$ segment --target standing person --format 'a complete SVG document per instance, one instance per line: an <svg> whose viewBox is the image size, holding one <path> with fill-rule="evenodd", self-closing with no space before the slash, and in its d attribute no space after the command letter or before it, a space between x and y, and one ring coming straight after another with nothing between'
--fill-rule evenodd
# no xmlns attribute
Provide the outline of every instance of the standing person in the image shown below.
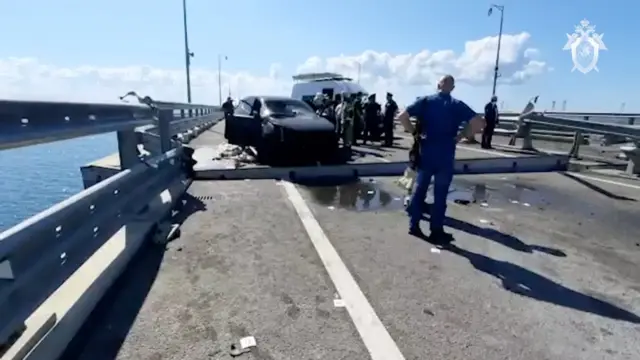
<svg viewBox="0 0 640 360"><path fill-rule="evenodd" d="M493 136L495 128L498 123L499 116L498 112L497 101L497 97L493 96L490 102L485 105L484 113L485 115L486 125L483 131L482 136L481 147L485 149L491 149L492 136Z"/></svg>
<svg viewBox="0 0 640 360"><path fill-rule="evenodd" d="M339 93L341 94L336 94L335 97L333 104L332 103L335 122L335 130L337 135L340 136L341 132L341 118L339 114L343 100L343 93Z"/></svg>
<svg viewBox="0 0 640 360"><path fill-rule="evenodd" d="M228 97L224 103L222 105L223 112L224 114L225 126L224 135L226 139L229 139L229 134L227 129L229 129L227 122L232 120L234 112L234 107L233 102L231 97Z"/></svg>
<svg viewBox="0 0 640 360"><path fill-rule="evenodd" d="M358 92L355 96L355 98L352 98L351 104L353 107L354 114L353 131L353 136L354 144L358 139L362 139L362 135L364 127L363 109L362 98L363 95L362 92Z"/></svg>
<svg viewBox="0 0 640 360"><path fill-rule="evenodd" d="M406 130L411 133L416 132L410 121L410 117L415 117L421 119L421 132L420 137L417 182L416 187L407 210L410 218L409 227L409 234L421 237L425 236L418 225L423 214L424 204L432 177L434 177L434 202L431 208L430 221L430 239L433 243L446 244L453 241L453 237L444 231L444 224L449 188L453 178L456 144L463 135L458 133L461 124L468 122L472 133L479 133L485 125L485 120L463 102L450 96L455 86L455 81L452 75L446 75L438 82L438 93L418 99L399 114L398 119Z"/></svg>
<svg viewBox="0 0 640 360"><path fill-rule="evenodd" d="M234 107L233 102L231 97L228 97L224 103L223 102L222 107L225 117L225 118L229 115L233 115L234 111Z"/></svg>
<svg viewBox="0 0 640 360"><path fill-rule="evenodd" d="M397 103L393 99L393 95L387 92L386 97L387 103L386 101L383 118L384 141L384 145L389 147L393 145L393 136L394 120L398 107Z"/></svg>
<svg viewBox="0 0 640 360"><path fill-rule="evenodd" d="M340 112L339 121L341 121L342 135L344 147L350 150L354 140L354 131L355 113L355 109L353 103L352 95L347 94L343 94L342 98L342 102L340 108Z"/></svg>
<svg viewBox="0 0 640 360"><path fill-rule="evenodd" d="M379 132L379 126L378 126L381 107L376 101L376 94L371 94L368 98L368 100L364 106L364 119L363 140L363 144L365 144L369 141L374 141L378 138Z"/></svg>

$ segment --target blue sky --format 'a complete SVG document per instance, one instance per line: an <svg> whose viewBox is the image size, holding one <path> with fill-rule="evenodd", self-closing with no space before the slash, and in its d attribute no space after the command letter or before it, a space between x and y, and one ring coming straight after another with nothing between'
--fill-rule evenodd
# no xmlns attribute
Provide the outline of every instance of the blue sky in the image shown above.
<svg viewBox="0 0 640 360"><path fill-rule="evenodd" d="M368 49L393 54L416 53L425 48L433 51L447 49L461 52L466 41L497 35L499 16L487 17L488 2L480 0L422 1L399 0L370 2L361 0L308 2L291 0L240 0L236 1L188 0L190 46L196 54L192 66L216 69L217 53L229 55L223 69L228 72L241 71L267 76L270 64L279 63L287 77L310 56L326 57L359 54ZM615 111L626 101L626 111L640 111L636 94L635 62L640 50L631 45L638 31L633 21L640 12L640 3L629 1L596 1L504 0L505 10L504 32L510 34L526 31L532 35L528 45L541 50L541 57L554 71L538 76L519 86L507 87L509 94L497 94L508 101L518 102L539 93L543 102L568 100L568 109ZM122 0L23 0L4 1L0 7L2 13L0 58L15 57L33 57L44 63L65 67L87 65L109 67L136 65L180 69L183 65L182 1ZM583 17L595 24L609 50L601 53L597 71L586 74L571 72L572 64L569 52L562 51L568 34ZM490 88L479 87L465 90L461 95L485 99ZM415 92L429 92L419 87Z"/></svg>

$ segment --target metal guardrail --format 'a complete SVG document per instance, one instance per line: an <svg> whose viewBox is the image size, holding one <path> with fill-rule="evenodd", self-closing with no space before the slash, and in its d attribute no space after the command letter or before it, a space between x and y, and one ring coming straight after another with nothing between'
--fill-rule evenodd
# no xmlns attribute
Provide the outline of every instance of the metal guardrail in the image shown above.
<svg viewBox="0 0 640 360"><path fill-rule="evenodd" d="M14 101L0 102L0 150L68 139L98 133L117 132L121 171L9 229L0 234L0 268L3 272L0 278L0 357L25 330L25 321L45 300L83 264L85 260L123 227L148 213L147 205L173 182L182 177L184 161L182 144L223 117L220 107L162 102L139 105L123 105ZM141 143L149 154L143 157L138 147ZM159 217L151 222L163 221Z"/></svg>
<svg viewBox="0 0 640 360"><path fill-rule="evenodd" d="M532 111L526 114L521 115L519 121L517 130L510 141L510 145L515 145L516 138L523 138L522 150L535 150L533 143L533 128L540 126L552 126L559 129L569 130L574 132L574 138L573 143L568 155L574 157L579 157L579 152L581 145L585 143L584 134L597 134L609 137L613 137L637 144L635 146L623 147L620 149L628 159L627 172L631 175L640 175L640 137L640 126L634 125L624 125L583 120L565 118L553 116L548 113L544 113Z"/></svg>

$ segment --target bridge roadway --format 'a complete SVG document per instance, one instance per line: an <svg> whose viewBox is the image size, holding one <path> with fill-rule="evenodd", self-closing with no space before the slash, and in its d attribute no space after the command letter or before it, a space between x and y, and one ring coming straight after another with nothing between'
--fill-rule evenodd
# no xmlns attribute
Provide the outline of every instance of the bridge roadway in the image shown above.
<svg viewBox="0 0 640 360"><path fill-rule="evenodd" d="M451 202L448 211L450 231L455 235L456 248L440 250L407 234L407 219L402 210L402 193L391 178L362 179L362 183L313 189L276 181L194 182L175 221L183 222L181 236L163 248L155 244L143 249L99 305L62 358L95 360L106 359L156 360L163 359L228 359L230 345L245 336L255 336L258 346L238 359L300 360L313 359L536 359L640 359L640 307L640 225L640 186L630 181L565 176L561 174L529 174L456 177L452 199L486 195L487 207L478 202L465 205ZM366 161L406 159L407 140L399 138L393 150L367 148L370 154L356 161ZM196 147L214 146L222 141L220 124L193 141ZM460 145L458 158L485 157L491 154ZM341 296L347 307L333 301Z"/></svg>

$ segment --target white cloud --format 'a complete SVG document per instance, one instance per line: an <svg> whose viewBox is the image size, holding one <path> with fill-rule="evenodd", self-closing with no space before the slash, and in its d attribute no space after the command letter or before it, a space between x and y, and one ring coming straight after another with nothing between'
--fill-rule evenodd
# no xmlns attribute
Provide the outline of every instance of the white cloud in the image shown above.
<svg viewBox="0 0 640 360"><path fill-rule="evenodd" d="M159 99L170 101L183 101L185 97L184 69L163 69L146 66L110 67L81 66L70 68L47 63L43 59L25 58L0 58L0 97L7 98L115 102L118 96L130 90ZM394 92L401 101L407 101L430 91L439 77L448 73L453 74L462 86L483 86L491 84L497 46L497 37L488 37L466 42L462 53L458 54L453 50L423 51L413 54L393 54L368 50L358 55L342 55L325 59L313 56L297 67L297 72L318 71L335 71L354 78L358 75L363 86L372 92L381 93L388 91ZM549 71L547 64L541 60L539 50L527 46L530 36L527 32L514 35L503 35L501 49L500 82L511 86L522 84L532 77ZM225 96L231 87L232 96L264 93L285 95L290 93L292 71L284 71L280 64L273 64L264 69L264 75L241 72L222 74L222 91ZM195 103L218 103L218 75L215 69L192 68L192 90Z"/></svg>

